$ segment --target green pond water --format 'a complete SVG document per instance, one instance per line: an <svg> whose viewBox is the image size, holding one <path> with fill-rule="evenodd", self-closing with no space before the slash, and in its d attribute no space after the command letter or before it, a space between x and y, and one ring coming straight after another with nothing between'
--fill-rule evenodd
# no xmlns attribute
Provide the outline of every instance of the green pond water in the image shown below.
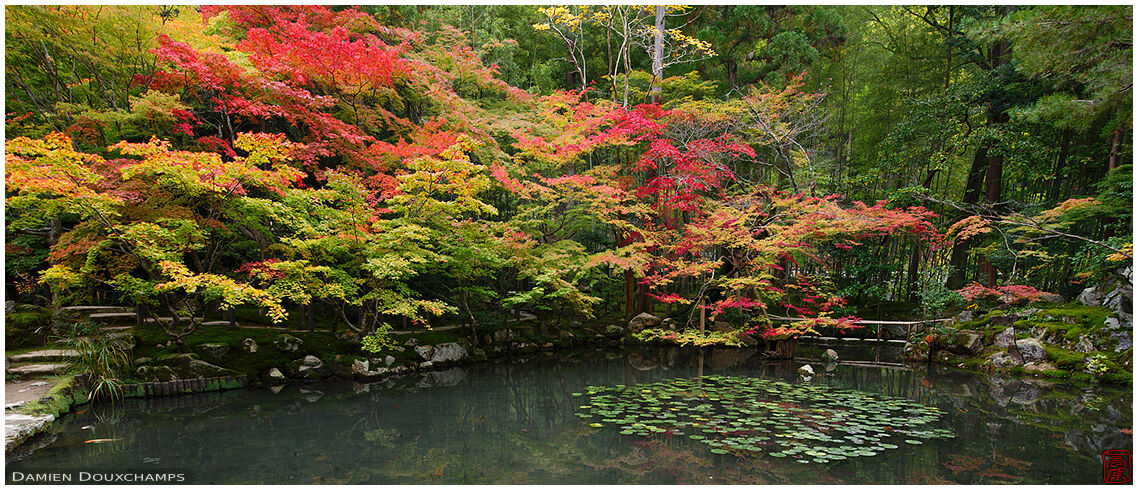
<svg viewBox="0 0 1138 490"><path fill-rule="evenodd" d="M51 432L37 437L8 457L6 479L12 484L14 472L182 472L189 483L357 484L579 484L1046 483L1085 484L1102 483L1102 450L1132 448L1131 390L1081 387L939 369L811 364L820 375L804 381L794 372L801 363L769 363L748 350L651 349L632 352L590 350L534 355L373 383L331 382L271 389L266 387L177 397L127 400L115 406L79 407L86 412L64 416ZM843 358L866 357L866 353L846 348Z"/></svg>

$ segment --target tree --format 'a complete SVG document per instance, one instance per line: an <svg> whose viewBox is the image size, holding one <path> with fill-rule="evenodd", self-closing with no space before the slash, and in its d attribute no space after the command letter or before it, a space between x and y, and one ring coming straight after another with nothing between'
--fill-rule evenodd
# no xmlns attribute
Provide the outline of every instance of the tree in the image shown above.
<svg viewBox="0 0 1138 490"><path fill-rule="evenodd" d="M185 348L184 338L198 328L205 305L216 301L226 308L248 303L264 307L275 322L287 316L277 296L217 272L220 253L234 238L233 228L239 228L261 205L263 199L248 194L281 194L301 177L299 172L286 164L290 144L273 135L243 134L237 140L237 148L249 154L226 162L218 154L170 150L169 143L155 138L146 144L121 142L108 149L117 151L124 157L112 160L72 150L70 138L56 132L41 140L15 138L8 147L6 181L13 193L7 204L26 213L13 227L47 218L62 219L66 213L78 221L52 248L52 267L42 273L43 280L59 290L96 282L109 286L149 309L152 319L178 344ZM170 316L158 316L159 309Z"/></svg>

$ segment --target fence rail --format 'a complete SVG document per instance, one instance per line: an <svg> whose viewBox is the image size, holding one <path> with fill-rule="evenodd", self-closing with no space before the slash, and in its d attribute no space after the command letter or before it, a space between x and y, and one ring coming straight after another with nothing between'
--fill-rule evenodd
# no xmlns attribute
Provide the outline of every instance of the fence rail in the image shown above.
<svg viewBox="0 0 1138 490"><path fill-rule="evenodd" d="M905 326L906 331L904 340L908 340L912 333L914 327L926 327L933 324L950 322L954 320L950 318L944 318L942 319L936 319L913 321L870 320L860 320L852 323L860 325L875 325L879 327L888 325ZM790 322L807 320L809 319L798 317L784 317L773 315L767 317L776 321L786 321ZM882 333L884 329L877 327L877 336L876 341L881 342L884 340L894 340L892 339L884 339ZM869 341L875 339L857 339L864 341ZM813 337L799 337L802 338L815 338Z"/></svg>

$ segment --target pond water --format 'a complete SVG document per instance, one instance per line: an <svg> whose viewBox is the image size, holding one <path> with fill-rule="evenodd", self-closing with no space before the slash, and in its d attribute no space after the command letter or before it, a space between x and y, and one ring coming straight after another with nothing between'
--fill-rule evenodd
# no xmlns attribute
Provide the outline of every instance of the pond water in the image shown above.
<svg viewBox="0 0 1138 490"><path fill-rule="evenodd" d="M9 483L14 472L79 471L183 471L189 483L357 484L655 484L966 483L1102 483L1102 450L1132 448L1132 404L1130 390L1065 386L1005 377L986 377L955 370L837 365L824 375L804 382L794 372L801 363L771 363L746 350L649 349L632 352L589 350L536 355L369 384L334 382L271 389L266 387L178 397L128 400L114 406L98 406L64 417L54 433L37 436L7 461ZM591 391L656 383L690 387L712 380L785 387L788 382L796 392L865 396L903 411L906 407L934 415L920 419L930 430L949 435L878 450L877 454L816 463L759 451L718 453L706 441L671 433L623 434L620 425L582 416ZM767 394L763 404L792 406ZM771 415L749 411L755 418Z"/></svg>

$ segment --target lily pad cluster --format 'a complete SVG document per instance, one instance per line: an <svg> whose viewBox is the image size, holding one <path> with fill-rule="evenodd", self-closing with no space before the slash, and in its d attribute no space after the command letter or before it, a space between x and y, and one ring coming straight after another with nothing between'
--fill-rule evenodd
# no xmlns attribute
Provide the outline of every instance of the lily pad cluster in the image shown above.
<svg viewBox="0 0 1138 490"><path fill-rule="evenodd" d="M939 409L906 399L818 385L800 385L760 378L713 375L696 379L678 379L638 385L588 386L585 393L572 393L588 399L578 409L577 415L589 421L592 427L618 426L622 435L684 437L708 445L712 453L748 456L766 453L769 457L794 459L802 463L823 463L876 455L904 444L918 445L929 439L954 437L950 430L934 427L941 416Z"/></svg>

